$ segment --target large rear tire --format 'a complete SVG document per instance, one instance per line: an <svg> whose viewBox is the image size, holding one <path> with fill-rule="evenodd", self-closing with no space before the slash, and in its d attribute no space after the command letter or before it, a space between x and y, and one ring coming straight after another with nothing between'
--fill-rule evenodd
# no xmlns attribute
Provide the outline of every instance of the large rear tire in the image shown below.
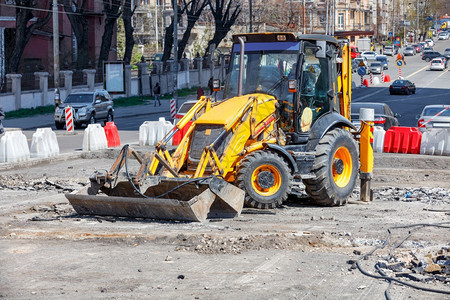
<svg viewBox="0 0 450 300"><path fill-rule="evenodd" d="M347 199L352 193L356 184L359 160L357 145L354 139L350 133L343 129L337 128L327 133L320 141L316 149L316 156L312 171L317 177L313 179L306 179L303 181L306 187L306 192L316 204L324 206L335 206L344 205L347 201Z"/></svg>
<svg viewBox="0 0 450 300"><path fill-rule="evenodd" d="M283 203L287 198L291 190L292 175L289 167L284 159L275 153L271 152L258 151L247 156L243 160L238 171L236 182L238 187L242 189L246 192L245 198L245 202L248 206L252 207L265 209L274 208Z"/></svg>

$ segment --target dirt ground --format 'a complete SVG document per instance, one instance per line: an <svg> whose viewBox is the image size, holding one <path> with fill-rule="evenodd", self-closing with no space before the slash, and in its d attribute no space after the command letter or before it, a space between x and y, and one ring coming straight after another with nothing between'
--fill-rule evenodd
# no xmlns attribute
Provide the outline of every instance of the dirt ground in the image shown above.
<svg viewBox="0 0 450 300"><path fill-rule="evenodd" d="M450 200L450 157L382 154L376 154L373 185L374 201L369 204L348 204L342 207L318 207L311 204L308 198L301 190L279 209L261 211L245 208L240 217L199 223L172 222L137 219L77 216L63 194L83 187L95 169L109 169L117 152L107 151L88 154L81 158L29 166L24 163L13 168L0 170L0 299L172 299L176 298L191 299L383 299L389 285L386 280L373 278L363 275L356 263L359 258L387 240L389 227L449 222ZM449 223L439 227L430 226L392 229L387 246L359 261L361 268L372 274L379 275L374 266L383 262L399 264L406 268L413 262L426 261L435 257L445 260L441 264L447 264L450 248ZM394 283L388 291L393 299L448 299L450 291L449 275L450 265L438 272L428 273L419 283L404 275L408 270L383 269L387 275L424 288L444 291L448 294L424 291ZM359 198L357 189L352 197L351 202ZM412 235L400 245L410 231Z"/></svg>

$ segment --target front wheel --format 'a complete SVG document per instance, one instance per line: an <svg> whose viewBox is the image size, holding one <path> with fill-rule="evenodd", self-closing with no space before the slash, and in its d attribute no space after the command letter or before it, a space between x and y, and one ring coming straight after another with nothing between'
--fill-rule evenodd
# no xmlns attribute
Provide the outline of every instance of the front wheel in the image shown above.
<svg viewBox="0 0 450 300"><path fill-rule="evenodd" d="M250 154L243 159L239 168L236 181L238 187L242 189L246 192L245 199L245 203L251 207L269 209L282 204L286 199L291 190L291 185L292 177L290 169L284 159L273 152L259 151Z"/></svg>
<svg viewBox="0 0 450 300"><path fill-rule="evenodd" d="M91 116L89 120L89 124L95 124L96 122L95 114L93 113L91 113Z"/></svg>
<svg viewBox="0 0 450 300"><path fill-rule="evenodd" d="M56 129L60 130L64 128L65 123L55 121L55 125Z"/></svg>
<svg viewBox="0 0 450 300"><path fill-rule="evenodd" d="M320 141L316 149L316 157L314 162L312 171L317 177L303 180L306 187L306 192L316 204L326 206L337 206L345 204L349 196L351 195L356 184L359 160L358 152L356 142L350 133L344 129L336 128L326 134Z"/></svg>
<svg viewBox="0 0 450 300"><path fill-rule="evenodd" d="M106 125L107 122L113 122L114 119L112 111L110 111L112 110L108 111L107 119L104 121L104 125Z"/></svg>

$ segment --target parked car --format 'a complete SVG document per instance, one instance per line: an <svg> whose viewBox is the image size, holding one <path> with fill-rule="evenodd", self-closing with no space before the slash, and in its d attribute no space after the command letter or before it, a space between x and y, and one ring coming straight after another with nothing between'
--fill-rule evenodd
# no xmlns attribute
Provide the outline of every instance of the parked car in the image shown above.
<svg viewBox="0 0 450 300"><path fill-rule="evenodd" d="M434 45L434 43L433 39L426 39L425 42L431 47L435 46Z"/></svg>
<svg viewBox="0 0 450 300"><path fill-rule="evenodd" d="M380 61L382 63L384 71L385 70L389 69L388 68L388 60L387 56L383 55L378 55L376 59L376 61Z"/></svg>
<svg viewBox="0 0 450 300"><path fill-rule="evenodd" d="M427 51L429 52L424 52L422 56L422 60L426 60L424 61L429 62L433 59L437 57L439 57L443 56L443 55L436 51Z"/></svg>
<svg viewBox="0 0 450 300"><path fill-rule="evenodd" d="M381 74L381 73L383 69L382 63L377 61L371 63L369 68L371 73L377 74Z"/></svg>
<svg viewBox="0 0 450 300"><path fill-rule="evenodd" d="M98 90L91 92L79 92L70 94L55 110L54 117L56 129L63 129L65 125L65 113L64 111L65 107L69 106L73 108L73 116L74 126L78 128L85 124L92 124L96 123L100 120L104 120L104 123L113 121L114 115L113 101L107 90Z"/></svg>
<svg viewBox="0 0 450 300"><path fill-rule="evenodd" d="M423 52L428 52L433 51L435 50L431 47L425 47L423 50Z"/></svg>
<svg viewBox="0 0 450 300"><path fill-rule="evenodd" d="M439 40L448 40L449 38L449 33L445 31L443 31L439 34L438 39Z"/></svg>
<svg viewBox="0 0 450 300"><path fill-rule="evenodd" d="M377 56L377 53L373 51L365 51L361 53L361 57L366 57L368 61L369 60L375 60Z"/></svg>
<svg viewBox="0 0 450 300"><path fill-rule="evenodd" d="M413 44L412 47L414 47L416 51L416 53L418 53L422 52L423 48L421 44Z"/></svg>
<svg viewBox="0 0 450 300"><path fill-rule="evenodd" d="M360 127L360 123L359 114L361 108L370 108L374 109L374 115L375 119L373 125L383 127L384 130L388 130L392 126L399 126L398 118L401 117L398 113L393 113L391 109L387 104L383 103L367 102L368 103L362 102L352 102L351 107L351 121L355 126Z"/></svg>
<svg viewBox="0 0 450 300"><path fill-rule="evenodd" d="M416 89L415 84L408 80L402 79L396 79L389 87L389 91L391 95L396 94L404 94L408 95L412 93L413 94L415 94Z"/></svg>
<svg viewBox="0 0 450 300"><path fill-rule="evenodd" d="M430 70L438 70L443 71L445 68L445 64L443 59L439 58L435 58L431 61Z"/></svg>
<svg viewBox="0 0 450 300"><path fill-rule="evenodd" d="M403 52L404 56L411 56L416 55L416 51L414 47L410 46L408 47L406 47Z"/></svg>
<svg viewBox="0 0 450 300"><path fill-rule="evenodd" d="M428 128L450 128L450 105L428 105L424 107L424 108L421 114L415 117L418 119L418 124L419 130L424 131Z"/></svg>
<svg viewBox="0 0 450 300"><path fill-rule="evenodd" d="M446 48L443 54L443 56L447 58L448 59L450 59L450 48Z"/></svg>
<svg viewBox="0 0 450 300"><path fill-rule="evenodd" d="M398 53L398 51L396 47L392 46L385 46L383 53L385 55L393 56L394 55Z"/></svg>
<svg viewBox="0 0 450 300"><path fill-rule="evenodd" d="M181 104L181 105L179 108L175 117L175 123L176 123L182 118L183 118L186 113L196 104L198 100L188 100ZM193 119L195 120L195 116Z"/></svg>

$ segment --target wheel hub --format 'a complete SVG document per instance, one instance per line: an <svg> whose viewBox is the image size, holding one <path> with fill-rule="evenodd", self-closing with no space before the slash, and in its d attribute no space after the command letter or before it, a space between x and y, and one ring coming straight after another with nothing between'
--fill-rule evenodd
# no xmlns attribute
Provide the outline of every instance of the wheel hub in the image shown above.
<svg viewBox="0 0 450 300"><path fill-rule="evenodd" d="M263 171L258 174L257 179L259 186L264 189L268 189L274 185L275 181L274 175L271 172L267 171Z"/></svg>
<svg viewBox="0 0 450 300"><path fill-rule="evenodd" d="M344 164L342 160L340 159L335 159L334 162L334 168L337 174L340 175L341 175L344 169Z"/></svg>

